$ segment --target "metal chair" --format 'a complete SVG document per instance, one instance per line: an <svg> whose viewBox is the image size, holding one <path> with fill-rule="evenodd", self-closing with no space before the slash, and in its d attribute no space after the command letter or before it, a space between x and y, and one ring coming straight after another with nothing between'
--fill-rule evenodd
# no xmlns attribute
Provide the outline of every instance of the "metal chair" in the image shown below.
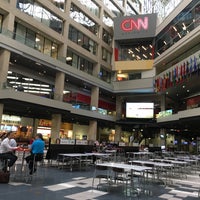
<svg viewBox="0 0 200 200"><path fill-rule="evenodd" d="M97 189L99 189L101 187L108 186L106 187L108 191L109 187L108 187L110 184L110 178L109 171L108 167L104 166L96 165L95 168L93 176L92 187L93 188L94 188L95 180L96 179L98 179ZM104 182L102 182L102 180L103 178Z"/></svg>

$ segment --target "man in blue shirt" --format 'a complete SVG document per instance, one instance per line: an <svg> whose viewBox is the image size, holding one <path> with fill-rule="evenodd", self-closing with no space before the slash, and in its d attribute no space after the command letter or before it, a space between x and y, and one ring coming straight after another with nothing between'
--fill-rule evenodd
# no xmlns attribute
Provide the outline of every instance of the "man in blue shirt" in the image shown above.
<svg viewBox="0 0 200 200"><path fill-rule="evenodd" d="M38 133L36 136L34 141L31 146L31 155L30 155L25 158L27 163L29 164L30 175L32 175L35 171L36 173L36 165L35 165L37 161L41 161L43 158L44 151L45 145L45 141L44 143L43 137L41 133Z"/></svg>

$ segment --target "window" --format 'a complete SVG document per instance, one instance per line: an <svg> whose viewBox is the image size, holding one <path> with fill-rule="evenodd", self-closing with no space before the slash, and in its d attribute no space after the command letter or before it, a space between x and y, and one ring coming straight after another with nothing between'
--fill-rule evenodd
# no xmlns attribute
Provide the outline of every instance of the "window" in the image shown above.
<svg viewBox="0 0 200 200"><path fill-rule="evenodd" d="M99 26L91 19L84 13L78 8L74 5L72 4L70 11L70 17L75 21L83 26L93 33L93 34L98 35L99 31Z"/></svg>
<svg viewBox="0 0 200 200"><path fill-rule="evenodd" d="M52 50L51 56L56 59L58 58L58 45L54 43L53 43L51 48Z"/></svg>
<svg viewBox="0 0 200 200"><path fill-rule="evenodd" d="M64 12L65 4L65 0L48 0L51 2L62 11Z"/></svg>
<svg viewBox="0 0 200 200"><path fill-rule="evenodd" d="M102 48L102 60L103 60L109 63L110 65L111 63L111 53L109 52L104 48Z"/></svg>
<svg viewBox="0 0 200 200"><path fill-rule="evenodd" d="M51 56L51 50L52 44L51 46L51 41L47 39L45 39L44 46L44 54Z"/></svg>
<svg viewBox="0 0 200 200"><path fill-rule="evenodd" d="M38 34L37 33L35 41L36 43L35 47L38 51L43 52L44 46L44 37Z"/></svg>
<svg viewBox="0 0 200 200"><path fill-rule="evenodd" d="M78 31L78 30L71 26L70 25L69 30L68 38L72 41L79 45L83 48L91 52L95 55L96 55L97 51L97 44L87 36L83 34L84 33Z"/></svg>
<svg viewBox="0 0 200 200"><path fill-rule="evenodd" d="M34 2L31 0L28 1L30 3L27 3L27 1L28 0L17 1L17 8L31 16L38 21L46 25L55 31L59 33L62 33L63 27L63 21L53 13L44 8L38 3Z"/></svg>
<svg viewBox="0 0 200 200"><path fill-rule="evenodd" d="M112 44L112 38L113 38L111 34L108 33L110 32L108 32L104 29L103 28L102 40L106 43L111 46Z"/></svg>
<svg viewBox="0 0 200 200"><path fill-rule="evenodd" d="M29 29L27 29L26 37L25 44L30 47L33 48L35 47L35 32Z"/></svg>
<svg viewBox="0 0 200 200"><path fill-rule="evenodd" d="M103 20L103 24L104 22L107 26L112 27L113 27L114 22L113 21L111 17L105 12L104 11Z"/></svg>
<svg viewBox="0 0 200 200"><path fill-rule="evenodd" d="M104 67L102 65L99 73L99 78L104 81L108 83L111 83L111 72L105 69L107 68Z"/></svg>
<svg viewBox="0 0 200 200"><path fill-rule="evenodd" d="M25 43L26 31L26 27L22 26L24 25L18 24L17 25L15 35L15 40L16 40L22 43Z"/></svg>
<svg viewBox="0 0 200 200"><path fill-rule="evenodd" d="M93 63L92 63L84 58L79 56L70 50L68 48L67 52L66 63L72 66L73 67L74 67L89 74L92 74L93 72Z"/></svg>
<svg viewBox="0 0 200 200"><path fill-rule="evenodd" d="M15 26L14 30L15 34L14 35L14 39L32 48L34 48L42 53L43 53L57 59L58 53L58 46L57 44L52 42L51 40L44 37L39 34L36 34L35 32L28 28L16 22L15 21Z"/></svg>
<svg viewBox="0 0 200 200"><path fill-rule="evenodd" d="M90 10L90 12L97 16L98 18L100 15L100 11L99 13L100 10L98 5L94 2L91 0L79 0L80 3Z"/></svg>

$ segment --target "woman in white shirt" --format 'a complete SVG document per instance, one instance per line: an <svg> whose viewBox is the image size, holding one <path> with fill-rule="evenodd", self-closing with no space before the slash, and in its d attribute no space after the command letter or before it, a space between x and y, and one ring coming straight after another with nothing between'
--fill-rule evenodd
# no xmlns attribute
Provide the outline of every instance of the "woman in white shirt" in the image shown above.
<svg viewBox="0 0 200 200"><path fill-rule="evenodd" d="M6 165L4 166L2 170L5 171L7 171L7 166L9 167L13 166L17 159L17 156L12 152L17 149L19 148L17 147L15 147L11 146L11 140L14 136L14 132L8 132L5 139L1 142L0 149L0 158L6 161Z"/></svg>

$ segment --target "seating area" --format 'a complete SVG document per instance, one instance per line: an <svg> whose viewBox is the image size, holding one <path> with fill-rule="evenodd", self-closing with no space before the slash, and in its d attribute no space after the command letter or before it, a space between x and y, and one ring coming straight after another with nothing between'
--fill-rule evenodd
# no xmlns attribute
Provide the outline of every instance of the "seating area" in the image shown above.
<svg viewBox="0 0 200 200"><path fill-rule="evenodd" d="M36 162L37 168L37 172L32 175L29 174L27 164L24 159L29 152L23 151L16 152L18 157L18 159L14 166L10 169L10 179L7 190L13 187L17 187L29 185L36 189L43 190L47 193L58 190L58 196L63 194L60 190L60 187L68 193L60 199L68 197L71 199L79 199L82 193L81 188L89 195L88 199L93 199L93 194L96 200L101 198L106 199L138 198L139 199L186 199L184 200L196 199L200 197L200 192L199 173L200 175L199 165L200 157L196 155L174 153L169 157L164 154L161 156L154 152L132 152L128 151L124 157L124 153L119 153L113 149L103 153L99 152L69 153L58 153L56 159L50 159L45 156L42 162ZM69 196L79 194L79 198ZM40 189L35 185L40 184ZM83 185L88 186L83 189ZM180 184L180 188L176 187Z"/></svg>

